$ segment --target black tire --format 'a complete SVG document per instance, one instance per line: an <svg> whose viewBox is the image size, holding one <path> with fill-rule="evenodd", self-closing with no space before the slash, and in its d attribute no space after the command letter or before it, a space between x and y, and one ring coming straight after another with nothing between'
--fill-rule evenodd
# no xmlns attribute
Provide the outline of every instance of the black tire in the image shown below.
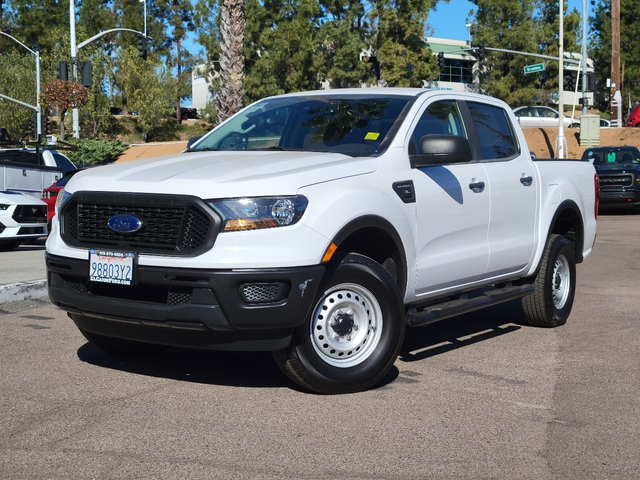
<svg viewBox="0 0 640 480"><path fill-rule="evenodd" d="M534 293L522 298L522 307L528 322L532 325L542 327L555 327L565 324L570 313L575 295L576 281L575 254L571 244L564 236L554 234L549 237L543 254L539 271L533 283Z"/></svg>
<svg viewBox="0 0 640 480"><path fill-rule="evenodd" d="M8 251L13 250L19 247L22 243L20 240L11 240L9 241L4 241L0 242L0 251Z"/></svg>
<svg viewBox="0 0 640 480"><path fill-rule="evenodd" d="M381 380L392 367L399 353L404 337L406 326L403 314L403 305L399 289L387 271L370 258L357 254L348 254L332 270L328 271L314 303L314 307L301 332L301 343L294 347L274 352L273 357L280 368L291 380L308 389L323 394L340 394L366 390Z"/></svg>
<svg viewBox="0 0 640 480"><path fill-rule="evenodd" d="M115 356L134 356L160 352L168 348L167 346L140 342L101 335L80 329L80 332L84 335L87 340L105 352Z"/></svg>

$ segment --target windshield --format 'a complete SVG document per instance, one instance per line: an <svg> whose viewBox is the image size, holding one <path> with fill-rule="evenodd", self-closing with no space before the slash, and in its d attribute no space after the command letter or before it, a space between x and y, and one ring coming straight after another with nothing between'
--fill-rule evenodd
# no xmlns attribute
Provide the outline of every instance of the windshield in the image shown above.
<svg viewBox="0 0 640 480"><path fill-rule="evenodd" d="M354 156L368 156L380 152L381 144L411 97L370 95L366 97L324 96L275 98L260 101L250 106L235 117L224 123L188 151L211 150L229 151L240 150L290 150L320 152L334 152Z"/></svg>
<svg viewBox="0 0 640 480"><path fill-rule="evenodd" d="M636 164L640 163L640 159L636 150L628 149L614 149L610 150L591 150L584 153L589 162L595 165L618 164Z"/></svg>

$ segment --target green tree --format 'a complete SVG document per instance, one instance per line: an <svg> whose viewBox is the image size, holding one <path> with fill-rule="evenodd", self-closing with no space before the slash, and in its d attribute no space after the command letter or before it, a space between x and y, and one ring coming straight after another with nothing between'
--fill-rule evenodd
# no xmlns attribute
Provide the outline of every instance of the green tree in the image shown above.
<svg viewBox="0 0 640 480"><path fill-rule="evenodd" d="M375 47L381 71L381 78L390 86L404 87L408 86L419 87L423 85L423 80L430 80L437 77L439 73L437 62L424 41L424 34L428 13L435 5L438 0L375 0L373 10L371 14L373 20L377 20L377 33L375 41Z"/></svg>
<svg viewBox="0 0 640 480"><path fill-rule="evenodd" d="M34 106L36 102L36 88L35 57L30 54L23 54L16 49L10 53L0 54L0 93L9 97ZM7 100L0 99L0 127L6 128L11 138L16 139L21 137L28 129L29 118L36 116L36 111Z"/></svg>
<svg viewBox="0 0 640 480"><path fill-rule="evenodd" d="M319 34L320 56L318 57L321 61L319 67L322 77L329 81L332 88L349 87L358 87L370 80L372 76L372 67L368 57L363 54L368 48L367 40L371 36L370 25L365 16L365 6L361 0L321 0L320 4L323 12L323 16L327 21L321 25Z"/></svg>
<svg viewBox="0 0 640 480"><path fill-rule="evenodd" d="M535 28L534 11L536 7L536 0L472 0L477 8L476 18L471 27L471 32L474 43L484 42L485 46L523 52L538 53L538 36ZM538 93L535 78L524 74L524 66L531 62L530 57L505 52L488 52L482 64L482 89L488 94L504 100L514 107L531 103Z"/></svg>
<svg viewBox="0 0 640 480"><path fill-rule="evenodd" d="M123 50L121 61L123 72L123 86L129 94L130 107L138 112L136 123L143 135L143 139L146 143L156 132L164 128L168 123L173 121L169 116L172 110L173 94L175 87L174 81L163 67L159 60L141 60L137 54L137 49L130 47Z"/></svg>
<svg viewBox="0 0 640 480"><path fill-rule="evenodd" d="M245 52L247 56L247 75L245 86L248 101L267 96L297 91L317 89L321 87L320 69L324 59L320 53L320 40L318 32L322 15L318 0L291 0L266 2L262 4L254 0L248 3L247 12L250 19Z"/></svg>
<svg viewBox="0 0 640 480"><path fill-rule="evenodd" d="M194 57L184 50L182 46L186 38L187 32L191 32L195 30L195 25L193 19L194 11L190 0L161 0L158 5L171 30L171 53L168 57L169 63L176 72L175 93L176 117L178 123L181 123L181 100L190 95L190 82L191 78L189 74L194 64Z"/></svg>
<svg viewBox="0 0 640 480"><path fill-rule="evenodd" d="M30 48L42 52L51 51L69 31L69 15L68 2L65 8L61 8L61 4L56 0L9 0L5 2L7 7L4 19L5 23L2 27L3 31L17 38ZM6 46L7 42L3 42L0 46Z"/></svg>
<svg viewBox="0 0 640 480"><path fill-rule="evenodd" d="M621 75L624 71L623 85L622 86L625 99L630 95L634 102L640 101L640 52L637 47L637 22L640 17L640 0L629 0L620 3L620 51ZM607 78L611 78L611 65L612 47L611 36L612 32L611 17L611 1L597 0L595 4L595 11L591 21L591 42L589 55L593 59L598 82L601 90L599 96L601 100L608 97L609 92L605 87ZM606 107L606 103L601 106Z"/></svg>

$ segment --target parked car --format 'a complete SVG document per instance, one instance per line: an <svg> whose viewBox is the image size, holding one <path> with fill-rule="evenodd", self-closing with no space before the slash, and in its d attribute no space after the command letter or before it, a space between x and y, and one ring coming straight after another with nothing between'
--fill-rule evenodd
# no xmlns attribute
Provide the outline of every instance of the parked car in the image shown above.
<svg viewBox="0 0 640 480"><path fill-rule="evenodd" d="M46 248L48 291L53 304L66 310L88 341L113 354L159 350L167 345L242 351L272 351L277 364L294 382L320 393L344 393L367 389L379 382L393 366L407 330L511 299L522 299L523 314L532 325L554 327L564 324L571 310L576 286L575 266L590 254L596 237L597 176L590 162L531 158L525 137L510 107L496 98L465 92L417 89L371 88L304 92L262 99L233 116L172 158L114 164L77 173L60 193Z"/></svg>
<svg viewBox="0 0 640 480"><path fill-rule="evenodd" d="M0 251L13 250L23 243L34 241L39 237L46 236L47 232L46 221L46 204L31 195L10 191L0 191Z"/></svg>
<svg viewBox="0 0 640 480"><path fill-rule="evenodd" d="M593 164L599 177L600 193L600 204L619 204L634 205L640 209L640 150L633 146L604 146L585 149L582 159L587 160Z"/></svg>
<svg viewBox="0 0 640 480"><path fill-rule="evenodd" d="M44 189L42 193L42 201L47 204L47 223L50 230L51 221L55 212L55 205L59 191L62 190L72 176L84 169L79 167L78 169L69 171L61 178L50 186Z"/></svg>
<svg viewBox="0 0 640 480"><path fill-rule="evenodd" d="M630 127L636 127L640 126L640 103L639 103L632 109L625 123L625 126Z"/></svg>
<svg viewBox="0 0 640 480"><path fill-rule="evenodd" d="M611 126L611 124L609 120L603 119L601 117L600 122L600 128L610 128Z"/></svg>
<svg viewBox="0 0 640 480"><path fill-rule="evenodd" d="M559 112L551 107L543 106L524 106L513 109L514 113L518 119L521 127L553 128L558 126L558 122ZM579 128L580 124L580 120L578 116L573 118L564 115L563 124L565 128Z"/></svg>

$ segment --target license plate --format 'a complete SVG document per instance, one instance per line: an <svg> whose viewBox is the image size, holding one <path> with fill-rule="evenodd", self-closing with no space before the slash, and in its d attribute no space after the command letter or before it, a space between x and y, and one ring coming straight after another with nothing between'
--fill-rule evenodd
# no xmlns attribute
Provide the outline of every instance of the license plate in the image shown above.
<svg viewBox="0 0 640 480"><path fill-rule="evenodd" d="M132 253L90 250L89 265L89 280L93 282L98 282L125 285L131 285L133 280L134 261L135 255Z"/></svg>

